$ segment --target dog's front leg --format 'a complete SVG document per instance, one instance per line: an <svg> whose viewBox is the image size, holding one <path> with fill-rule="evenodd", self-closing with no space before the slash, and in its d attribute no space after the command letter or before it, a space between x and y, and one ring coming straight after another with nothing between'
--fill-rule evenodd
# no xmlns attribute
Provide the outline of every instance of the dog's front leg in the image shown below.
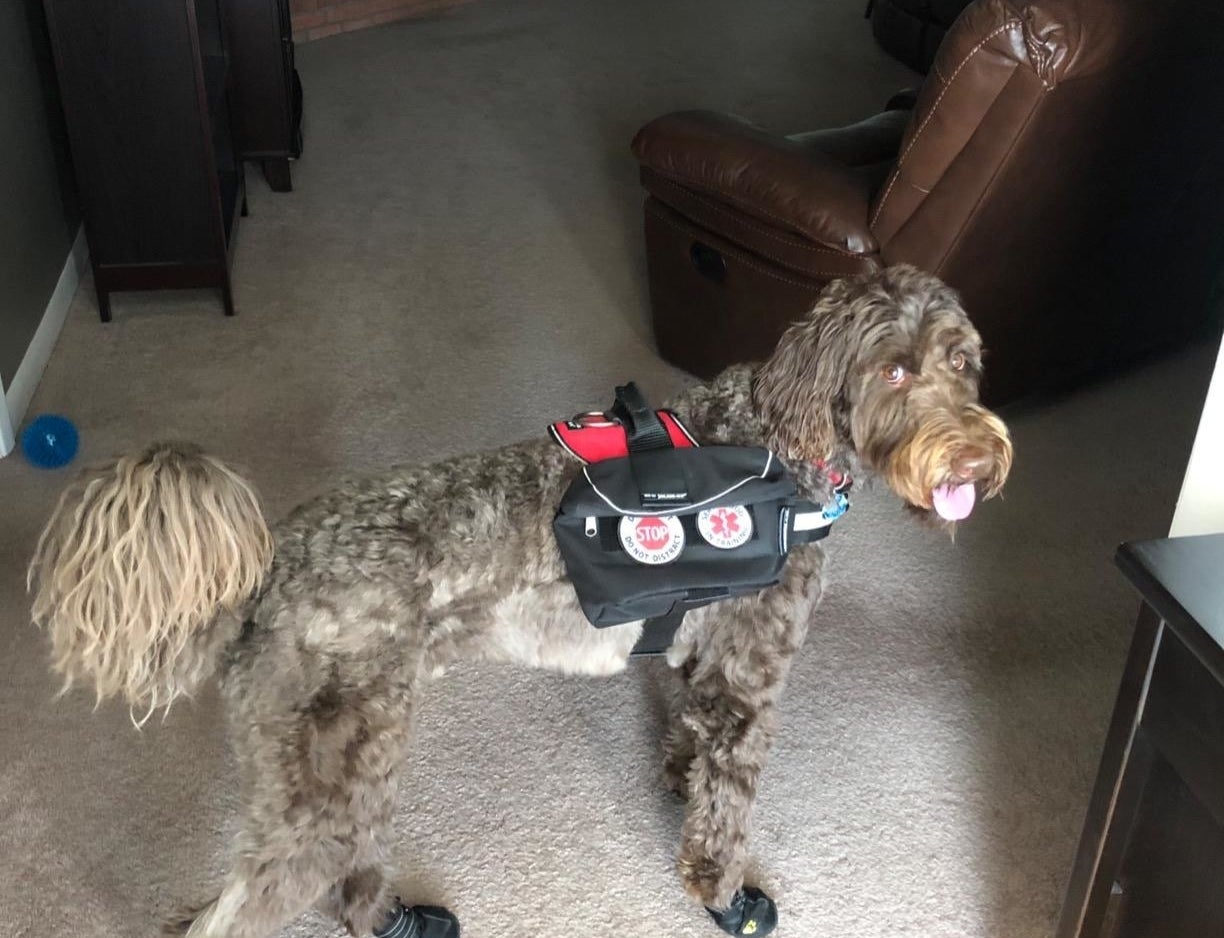
<svg viewBox="0 0 1224 938"><path fill-rule="evenodd" d="M776 925L777 915L773 902L758 889L743 886L752 814L759 779L774 737L777 705L792 661L806 635L811 614L820 595L821 554L807 551L794 558L781 584L761 594L710 607L687 636L687 655L674 663L687 684L683 705L670 733L667 755L674 776L691 744L691 755L685 775L688 802L677 866L687 892L706 906L722 929L734 935L765 935Z"/></svg>
<svg viewBox="0 0 1224 938"><path fill-rule="evenodd" d="M669 691L667 731L663 740L663 782L668 789L687 801L689 794L689 772L695 753L693 732L685 722L685 712L688 705L689 686L695 661L691 658L682 664L675 667L669 681Z"/></svg>
<svg viewBox="0 0 1224 938"><path fill-rule="evenodd" d="M691 734L693 754L687 773L688 801L678 865L686 891L710 909L727 909L741 890L747 860L751 818L759 777L773 738L775 708L771 696L734 687L717 671L693 682L682 721Z"/></svg>

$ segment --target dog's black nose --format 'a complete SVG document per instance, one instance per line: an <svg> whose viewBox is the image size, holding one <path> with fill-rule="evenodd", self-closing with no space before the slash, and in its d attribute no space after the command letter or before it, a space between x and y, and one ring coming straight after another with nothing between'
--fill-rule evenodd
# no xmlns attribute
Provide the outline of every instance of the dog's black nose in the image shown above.
<svg viewBox="0 0 1224 938"><path fill-rule="evenodd" d="M986 477L993 464L993 457L988 451L975 447L967 447L957 454L952 465L952 472L958 478L967 482Z"/></svg>

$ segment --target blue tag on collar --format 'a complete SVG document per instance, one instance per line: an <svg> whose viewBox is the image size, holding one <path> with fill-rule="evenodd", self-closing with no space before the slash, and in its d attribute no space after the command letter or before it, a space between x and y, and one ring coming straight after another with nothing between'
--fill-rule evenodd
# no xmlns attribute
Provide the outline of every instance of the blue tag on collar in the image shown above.
<svg viewBox="0 0 1224 938"><path fill-rule="evenodd" d="M839 491L834 493L834 499L822 507L822 517L830 521L836 520L846 513L849 507L849 500L843 492Z"/></svg>

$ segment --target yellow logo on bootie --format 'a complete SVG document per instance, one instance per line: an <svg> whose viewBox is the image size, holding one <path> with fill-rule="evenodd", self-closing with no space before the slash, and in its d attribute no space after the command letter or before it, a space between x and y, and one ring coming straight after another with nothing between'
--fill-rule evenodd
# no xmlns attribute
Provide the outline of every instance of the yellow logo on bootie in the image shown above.
<svg viewBox="0 0 1224 938"><path fill-rule="evenodd" d="M747 935L752 935L756 933L758 925L755 919L751 919L745 923L741 930L742 934Z"/></svg>

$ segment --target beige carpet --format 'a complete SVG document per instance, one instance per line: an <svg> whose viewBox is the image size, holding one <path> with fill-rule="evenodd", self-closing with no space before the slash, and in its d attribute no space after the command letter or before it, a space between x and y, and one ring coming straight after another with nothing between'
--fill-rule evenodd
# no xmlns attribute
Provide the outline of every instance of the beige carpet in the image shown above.
<svg viewBox="0 0 1224 938"><path fill-rule="evenodd" d="M117 297L113 325L99 326L89 288L82 290L33 407L74 417L90 459L173 433L249 466L277 515L341 474L539 435L547 420L606 403L612 383L632 376L659 398L687 380L653 355L647 322L637 185L626 143L641 121L677 106L727 107L794 131L863 115L911 77L873 46L857 0L487 1L448 17L326 39L300 50L308 112L306 157L295 168L295 193L275 196L254 175L235 268L239 318L226 320L208 294ZM1051 933L1137 602L1110 562L1117 543L1166 531L1214 352L1194 348L1090 390L1011 414L1019 459L1005 501L987 504L955 542L912 527L886 491L862 492L834 537L834 586L792 677L780 741L764 778L755 843L755 878L779 899L783 938L1037 938ZM446 902L462 916L468 938L595 938L625 934L696 938L722 934L682 897L671 865L681 808L657 783L660 704L651 663L609 680L585 681L490 667L461 667L435 688L421 719L419 752L404 785L396 848L406 897ZM214 690L137 734L116 705L93 712L86 694L55 700L42 637L29 625L21 573L64 477L0 461L0 935L111 938L153 935L157 919L218 889L236 802ZM330 937L331 925L307 915L284 934Z"/></svg>

